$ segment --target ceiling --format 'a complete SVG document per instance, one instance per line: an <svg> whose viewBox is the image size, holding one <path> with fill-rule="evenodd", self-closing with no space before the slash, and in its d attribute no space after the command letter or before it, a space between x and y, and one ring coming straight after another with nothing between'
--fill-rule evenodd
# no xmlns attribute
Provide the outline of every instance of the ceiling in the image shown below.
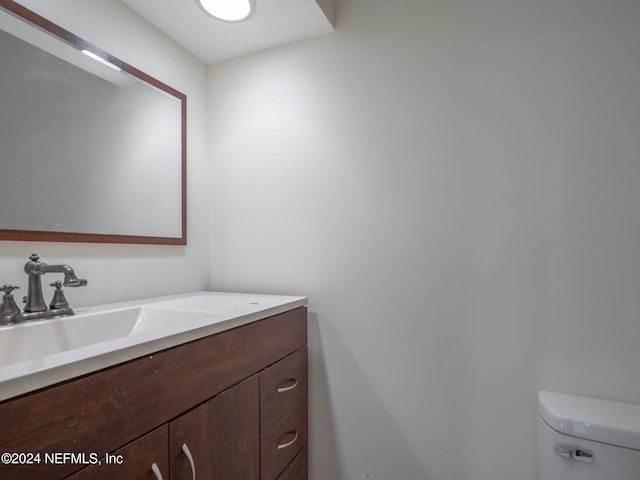
<svg viewBox="0 0 640 480"><path fill-rule="evenodd" d="M125 4L207 64L328 32L333 31L333 0L256 0L256 12L247 22L230 23L217 20L203 13L194 0L120 0Z"/></svg>

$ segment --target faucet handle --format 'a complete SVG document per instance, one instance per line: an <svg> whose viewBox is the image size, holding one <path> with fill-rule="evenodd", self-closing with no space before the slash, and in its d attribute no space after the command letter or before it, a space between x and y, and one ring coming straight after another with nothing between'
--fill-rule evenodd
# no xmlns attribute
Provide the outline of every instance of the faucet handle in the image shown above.
<svg viewBox="0 0 640 480"><path fill-rule="evenodd" d="M1 289L4 293L0 307L0 324L4 324L13 322L20 311L16 304L12 294L10 293L14 290L20 287L12 285L6 283Z"/></svg>
<svg viewBox="0 0 640 480"><path fill-rule="evenodd" d="M69 303L66 299L62 290L62 281L55 281L49 285L56 288L51 302L49 306L52 310L55 310L69 307Z"/></svg>
<svg viewBox="0 0 640 480"><path fill-rule="evenodd" d="M0 289L5 292L5 296L10 295L12 291L20 288L19 286L15 286L10 284L6 284Z"/></svg>
<svg viewBox="0 0 640 480"><path fill-rule="evenodd" d="M55 287L56 289L53 296L52 300L49 306L52 310L55 310L69 307L69 303L66 299L62 290L62 282L58 280L48 285Z"/></svg>

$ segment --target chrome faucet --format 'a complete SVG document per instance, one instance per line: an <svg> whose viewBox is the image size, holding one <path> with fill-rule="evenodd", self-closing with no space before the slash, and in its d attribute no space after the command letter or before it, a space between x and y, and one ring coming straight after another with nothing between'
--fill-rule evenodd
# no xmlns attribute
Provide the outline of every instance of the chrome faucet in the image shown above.
<svg viewBox="0 0 640 480"><path fill-rule="evenodd" d="M58 272L64 274L63 286L70 287L76 287L88 285L86 279L78 279L73 269L67 265L50 265L40 262L38 254L33 254L29 257L30 261L25 264L24 269L25 273L29 276L28 285L28 289L24 311L27 312L43 312L48 309L43 297L41 282L41 276L47 273Z"/></svg>
<svg viewBox="0 0 640 480"><path fill-rule="evenodd" d="M74 287L87 286L87 280L78 278L72 268L67 265L49 265L39 261L39 256L34 253L29 257L30 261L25 264L24 270L28 277L28 288L27 295L24 299L25 303L24 312L20 313L11 296L11 291L17 287L6 284L3 288L5 295L0 310L0 323L11 323L23 321L73 315L74 313L65 298L61 286ZM43 297L41 281L41 275L55 272L64 274L64 280L52 283L56 288L53 299L48 309Z"/></svg>

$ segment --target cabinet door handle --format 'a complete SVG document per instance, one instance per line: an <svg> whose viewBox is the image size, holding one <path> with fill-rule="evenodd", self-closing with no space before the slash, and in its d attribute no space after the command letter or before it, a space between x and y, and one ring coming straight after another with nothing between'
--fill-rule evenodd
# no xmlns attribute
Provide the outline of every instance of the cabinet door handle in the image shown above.
<svg viewBox="0 0 640 480"><path fill-rule="evenodd" d="M163 478L159 468L158 465L154 462L151 467L151 470L155 476L157 480L163 480Z"/></svg>
<svg viewBox="0 0 640 480"><path fill-rule="evenodd" d="M196 472L193 457L186 443L182 445L182 452L184 453L188 460L190 464L192 472L192 480L196 480Z"/></svg>
<svg viewBox="0 0 640 480"><path fill-rule="evenodd" d="M297 386L297 380L294 378L291 379L285 382L277 389L277 393L283 393L289 391L293 389Z"/></svg>
<svg viewBox="0 0 640 480"><path fill-rule="evenodd" d="M288 432L290 433L294 433L294 438L290 441L286 443L279 444L277 445L277 449L283 449L288 447L294 444L296 441L298 437L298 433L295 431L293 432Z"/></svg>

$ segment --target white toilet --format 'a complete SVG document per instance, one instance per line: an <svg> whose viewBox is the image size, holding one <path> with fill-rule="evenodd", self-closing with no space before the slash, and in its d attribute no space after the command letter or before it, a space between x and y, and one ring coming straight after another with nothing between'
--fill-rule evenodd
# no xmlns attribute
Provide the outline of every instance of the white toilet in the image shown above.
<svg viewBox="0 0 640 480"><path fill-rule="evenodd" d="M538 430L539 480L640 480L640 405L610 401L600 399L542 391L538 395Z"/></svg>

